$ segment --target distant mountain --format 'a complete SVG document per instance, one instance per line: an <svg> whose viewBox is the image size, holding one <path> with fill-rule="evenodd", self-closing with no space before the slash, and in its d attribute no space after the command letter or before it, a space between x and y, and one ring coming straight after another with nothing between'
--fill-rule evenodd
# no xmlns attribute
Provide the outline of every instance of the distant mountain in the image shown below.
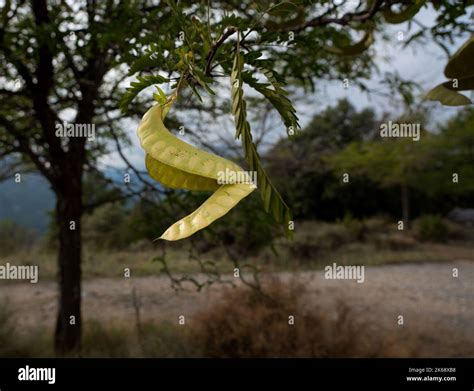
<svg viewBox="0 0 474 391"><path fill-rule="evenodd" d="M53 193L50 188L49 184L44 178L37 174L24 174L21 179L21 183L15 183L14 179L4 181L0 183L0 220L11 220L21 225L35 230L41 235L45 233L48 226L49 220L48 212L54 208L55 198Z"/></svg>
<svg viewBox="0 0 474 391"><path fill-rule="evenodd" d="M55 196L50 187L49 183L40 174L24 174L20 183L15 183L14 178L0 182L0 221L5 220L10 220L18 224L36 231L41 235L45 233L48 227L50 220L49 212L53 210L55 206ZM103 175L110 180L114 181L119 187L123 185L123 178L124 172L129 172L122 169L109 169L103 171ZM141 187L141 183L133 179L129 187L132 190L137 190ZM131 205L135 202L134 199L129 199L126 204ZM134 174L130 173L132 178Z"/></svg>
<svg viewBox="0 0 474 391"><path fill-rule="evenodd" d="M50 220L49 212L53 210L55 206L55 196L50 187L48 181L38 174L22 174L21 183L15 183L14 178L0 182L0 221L5 220L10 220L18 224L36 231L41 235L45 233L48 227ZM106 177L119 184L123 184L123 178L124 170L107 169L104 173ZM134 182L130 185L133 190ZM133 199L127 202L132 203ZM135 187L139 188L138 183Z"/></svg>

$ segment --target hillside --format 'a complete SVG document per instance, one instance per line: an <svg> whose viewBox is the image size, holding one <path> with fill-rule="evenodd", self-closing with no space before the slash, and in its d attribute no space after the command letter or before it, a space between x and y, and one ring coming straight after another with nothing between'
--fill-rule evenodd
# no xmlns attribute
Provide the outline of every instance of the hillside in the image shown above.
<svg viewBox="0 0 474 391"><path fill-rule="evenodd" d="M22 175L22 183L16 183L12 180L5 181L0 184L0 220L11 220L26 227L36 230L39 234L44 233L48 225L49 219L48 212L54 208L54 196L46 180L37 174Z"/></svg>

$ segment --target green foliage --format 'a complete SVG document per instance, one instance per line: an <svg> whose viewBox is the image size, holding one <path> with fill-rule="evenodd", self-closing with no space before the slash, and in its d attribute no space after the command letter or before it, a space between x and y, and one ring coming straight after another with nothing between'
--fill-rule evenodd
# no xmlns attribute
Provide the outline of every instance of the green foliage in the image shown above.
<svg viewBox="0 0 474 391"><path fill-rule="evenodd" d="M383 138L378 135L377 139L350 144L339 153L329 158L330 163L339 175L347 171L357 175L364 175L383 186L395 186L408 185L415 186L420 183L420 176L426 167L426 160L428 156L428 146L431 135L423 130L424 114L420 112L399 118L396 124L416 124L420 126L420 136L424 142L416 142L409 137L401 138L391 137Z"/></svg>
<svg viewBox="0 0 474 391"><path fill-rule="evenodd" d="M445 125L441 127L441 132L437 135L431 138L430 143L426 145L427 156L432 163L424 173L424 186L434 194L458 196L464 195L467 199L472 198L474 191L474 181L467 178L474 178L474 163L472 151L474 150L474 109L470 108L466 108L457 115L453 116ZM453 173L457 174L459 178L458 183L453 183Z"/></svg>
<svg viewBox="0 0 474 391"><path fill-rule="evenodd" d="M380 22L377 18L351 27L355 31L364 31L364 36L355 45L350 29L336 29L328 25L326 33L318 33L317 29L308 28L306 15L313 11L312 5L302 2L291 2L252 4L255 11L253 18L234 11L231 15L226 12L232 9L232 4L224 7L223 17L219 21L212 18L212 10L197 5L196 11L189 16L187 7L171 0L167 4L173 15L174 25L170 27L170 37L175 36L173 41L154 42L131 68L131 72L153 71L153 65L160 63L169 75L176 75L170 79L180 80L180 88L189 87L196 98L202 102L200 87L213 96L214 92L210 87L215 77L214 70L224 70L223 76L231 76L232 90L232 110L236 119L236 138L242 137L246 159L251 169L257 171L258 178L265 210L272 213L276 221L287 224L291 218L289 209L264 170L252 138L252 134L246 118L246 108L241 89L244 82L264 96L280 114L290 136L295 135L299 125L295 110L284 87L287 80L299 79L305 85L313 85L313 77L330 76L332 72L344 73L346 77L357 79L361 74L351 75L352 70L358 68L369 72L371 65L370 57L362 55L372 44ZM382 7L385 22L398 23L412 19L424 4L425 0L416 0L413 5L392 4L400 10L393 10L391 6ZM414 101L410 84L396 80L406 104L410 104ZM343 59L327 67L331 54L336 54L351 57L351 61L361 63L357 67ZM127 94L122 101L123 109L145 85L141 84ZM245 63L265 77L268 83L260 82L250 70L244 70ZM285 39L290 25L297 31L297 36ZM258 31L259 39L255 42L249 38L254 31ZM225 41L237 31L237 42ZM326 48L330 55L323 55L315 46ZM283 44L287 47L284 52L272 48ZM230 70L229 58L232 54L234 63ZM359 6L372 7L372 1ZM388 80L388 84L393 88L394 80ZM441 3L438 8L448 7ZM393 185L399 178L388 184ZM164 99L156 94L156 99ZM317 67L311 67L311 61ZM400 172L406 169L398 167Z"/></svg>
<svg viewBox="0 0 474 391"><path fill-rule="evenodd" d="M221 96L213 96L213 85L219 76L229 77L232 59L238 58L239 83L235 110L240 110L238 127L250 166L257 170L265 207L280 221L289 221L289 210L263 170L246 119L242 94L243 65L240 61L240 48L246 52L262 52L264 58L272 61L271 74L266 66L263 71L273 88L259 86L263 94L277 109L286 125L297 122L294 110L280 86L283 80L292 85L309 89L321 80L341 80L341 75L360 84L376 70L375 59L368 50L357 56L335 56L320 48L335 43L352 43L354 34L373 22L374 35L382 32L385 22L379 15L388 8L405 5L406 1L378 1L380 9L369 10L374 1L362 1L358 10L348 14L331 0L314 2L297 0L276 5L269 2L215 0L211 2L151 2L147 0L119 1L34 1L6 2L0 16L0 73L3 79L0 94L0 157L12 155L25 167L35 166L49 181L55 194L78 204L74 218L80 219L83 214L78 198L84 183L83 171L95 171L101 157L111 152L110 141L122 144L129 132L129 122L116 112L119 106L130 115L144 115L145 105L134 98L142 89L167 81L174 82L182 81L181 87L194 94L181 105L202 110L199 101L202 89L210 94L212 100L219 100ZM455 2L444 0L436 3L436 27L421 29L442 44L472 31L472 21L467 18L472 2ZM65 113L74 116L71 122L100 124L106 128L97 142L74 138L61 140L54 136L54 126ZM80 252L63 252L59 254L62 274L78 284L80 273L69 273L69 265L80 271ZM65 229L66 224L61 224L63 249L72 242L80 247L80 236ZM123 82L129 75L125 65L131 65L132 74L139 73L137 81L125 92ZM65 328L66 338L57 339L79 345L79 334ZM62 289L62 303L77 303L80 295L70 296L68 289ZM159 213L175 215L174 203L170 202ZM109 229L98 216L92 225L96 231L102 227ZM99 211L112 220L117 218L117 210ZM229 31L245 32L241 39L225 33ZM136 221L154 218L154 214L140 215ZM108 200L96 198L90 207L102 204ZM60 312L60 322L66 321L67 309ZM64 222L70 216L55 216ZM114 234L114 242L125 240ZM84 191L85 205L90 202ZM116 339L106 342L113 345Z"/></svg>
<svg viewBox="0 0 474 391"><path fill-rule="evenodd" d="M290 136L295 134L299 128L298 118L292 103L288 98L288 92L283 88L285 85L285 79L274 70L275 64L273 61L266 59L260 59L262 52L258 51L254 51L244 54L244 62L252 65L264 75L270 84L258 82L251 72L247 71L240 72L243 81L252 87L266 98L274 107L280 115L282 120L285 125Z"/></svg>
<svg viewBox="0 0 474 391"><path fill-rule="evenodd" d="M129 234L127 224L127 212L121 203L110 203L95 209L91 214L84 216L83 221L83 235L85 243L96 249L122 248L129 244Z"/></svg>
<svg viewBox="0 0 474 391"><path fill-rule="evenodd" d="M146 197L141 197L133 206L130 210L126 222L129 232L129 237L128 242L133 243L145 239L151 242L156 238L158 232L162 232L173 223L176 221L176 215L191 211L194 206L198 206L187 200L193 196L193 193L173 192L159 201Z"/></svg>
<svg viewBox="0 0 474 391"><path fill-rule="evenodd" d="M10 255L20 250L31 248L35 244L37 236L34 232L12 221L6 220L2 220L0 223L0 255L5 256Z"/></svg>
<svg viewBox="0 0 474 391"><path fill-rule="evenodd" d="M183 328L171 322L162 322L157 325L154 323L145 323L141 328L140 342L142 347L144 357L159 358L173 358L196 357L201 354L199 343L196 344L189 336Z"/></svg>
<svg viewBox="0 0 474 391"><path fill-rule="evenodd" d="M445 68L444 72L445 76L453 80L441 84L432 89L426 94L425 98L429 100L440 101L443 105L452 106L460 106L472 103L470 99L456 91L474 90L474 34L470 39L463 44L451 58Z"/></svg>
<svg viewBox="0 0 474 391"><path fill-rule="evenodd" d="M51 353L49 338L45 338L45 334L44 330L35 330L25 334L19 332L19 328L16 322L17 316L12 306L3 296L0 300L0 357L5 358L28 358L49 356Z"/></svg>
<svg viewBox="0 0 474 391"><path fill-rule="evenodd" d="M224 218L214 223L212 231L198 239L204 242L202 247L212 249L223 245L244 257L257 255L266 248L272 247L275 241L279 237L279 233L274 224L272 216L266 213L261 207L261 201L257 194L252 194L247 199L240 207L233 210Z"/></svg>
<svg viewBox="0 0 474 391"><path fill-rule="evenodd" d="M305 260L314 259L322 254L330 253L352 242L354 238L344 224L334 224L320 223L312 221L305 221L298 226L292 242L288 244L290 253L294 257Z"/></svg>
<svg viewBox="0 0 474 391"><path fill-rule="evenodd" d="M163 56L159 54L160 46L157 42L151 42L149 46L145 51L143 55L135 59L131 65L129 70L129 74L132 75L139 72L149 71L158 67L162 64L163 61L166 61Z"/></svg>
<svg viewBox="0 0 474 391"><path fill-rule="evenodd" d="M332 172L327 158L337 153L349 143L355 141L359 141L375 132L375 113L369 109L358 111L346 100L341 100L336 104L315 115L306 128L291 139L283 138L264 156L268 166L269 172L275 179L276 184L291 206L296 218L318 218L331 219L342 218L345 210L358 206L359 212L367 213L378 201L367 197L367 192L374 188L373 184L367 181L358 181L355 177L351 183L355 187L347 191L337 175Z"/></svg>
<svg viewBox="0 0 474 391"><path fill-rule="evenodd" d="M351 235L351 236L357 240L362 240L364 237L364 233L365 229L364 224L361 220L354 218L350 212L346 212L344 215L343 219L338 222L343 225L348 231Z"/></svg>
<svg viewBox="0 0 474 391"><path fill-rule="evenodd" d="M131 353L125 339L126 335L123 330L124 329L114 324L107 328L100 322L93 320L86 324L84 335L81 354L86 357L103 357L118 358L127 356Z"/></svg>
<svg viewBox="0 0 474 391"><path fill-rule="evenodd" d="M127 88L127 92L123 96L120 102L120 108L122 112L126 112L129 106L132 101L141 91L150 86L157 84L161 84L169 81L168 79L158 75L149 75L147 76L137 76L138 82L132 82L131 87Z"/></svg>
<svg viewBox="0 0 474 391"><path fill-rule="evenodd" d="M469 77L474 75L474 35L465 42L451 58L446 66L444 73L446 77L454 79L455 78L461 79L464 78Z"/></svg>
<svg viewBox="0 0 474 391"><path fill-rule="evenodd" d="M424 215L416 220L415 225L416 232L420 240L424 241L445 242L448 236L448 228L446 224L443 220L440 215Z"/></svg>
<svg viewBox="0 0 474 391"><path fill-rule="evenodd" d="M237 49L235 56L231 77L232 93L232 111L236 127L236 138L241 138L245 153L245 157L250 169L257 172L257 177L258 185L264 205L265 210L271 213L277 222L285 224L285 229L288 233L289 222L291 219L291 213L288 207L269 178L262 165L255 145L252 140L252 136L249 124L247 120L246 105L243 96L243 81L242 77L243 63L243 57Z"/></svg>
<svg viewBox="0 0 474 391"><path fill-rule="evenodd" d="M438 101L447 106L463 106L471 103L471 100L465 96L449 88L452 83L447 82L437 86L428 92L425 97L428 100Z"/></svg>

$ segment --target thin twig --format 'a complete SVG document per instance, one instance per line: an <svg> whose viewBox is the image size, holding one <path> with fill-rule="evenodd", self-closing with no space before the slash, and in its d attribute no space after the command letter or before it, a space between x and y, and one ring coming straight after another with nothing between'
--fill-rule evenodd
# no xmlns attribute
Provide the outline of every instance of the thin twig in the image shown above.
<svg viewBox="0 0 474 391"><path fill-rule="evenodd" d="M230 25L227 29L211 48L206 58L205 74L209 76L211 72L211 68L212 62L220 46L224 43L226 39L236 32L238 30L234 27Z"/></svg>

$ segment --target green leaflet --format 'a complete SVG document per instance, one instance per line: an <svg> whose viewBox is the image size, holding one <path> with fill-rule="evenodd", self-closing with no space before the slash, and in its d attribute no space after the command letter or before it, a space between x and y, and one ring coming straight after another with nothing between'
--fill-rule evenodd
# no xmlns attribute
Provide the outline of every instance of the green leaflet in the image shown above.
<svg viewBox="0 0 474 391"><path fill-rule="evenodd" d="M447 78L455 79L460 79L465 78L470 76L474 76L474 34L468 41L464 43L461 47L452 57L449 61L445 69L444 73Z"/></svg>
<svg viewBox="0 0 474 391"><path fill-rule="evenodd" d="M243 56L237 49L231 74L231 84L232 90L231 94L232 104L232 110L236 127L236 138L241 138L245 153L246 160L251 170L257 172L257 178L262 200L266 211L272 214L275 220L280 223L284 223L287 234L291 235L289 228L289 223L291 219L291 212L279 193L269 178L262 165L255 145L252 140L251 129L246 117L246 105L243 96L243 81L242 77L243 69Z"/></svg>
<svg viewBox="0 0 474 391"><path fill-rule="evenodd" d="M384 11L383 14L384 18L387 23L395 24L399 24L409 20L413 18L419 11L426 1L427 0L414 0L414 3L408 6L399 12L394 12L390 10Z"/></svg>
<svg viewBox="0 0 474 391"><path fill-rule="evenodd" d="M460 79L454 79L450 81L443 83L444 86L449 89L453 91L463 91L474 90L474 76L471 76L466 78Z"/></svg>
<svg viewBox="0 0 474 391"><path fill-rule="evenodd" d="M273 16L281 17L278 19L283 19L278 22L272 19L267 20L264 27L271 31L276 31L280 29L286 29L287 31L299 26L304 23L306 15L304 7L293 4L288 2L286 11L283 6L285 2L281 2L279 6L275 6L271 12L268 12ZM287 17L291 15L291 18Z"/></svg>
<svg viewBox="0 0 474 391"><path fill-rule="evenodd" d="M146 153L146 167L151 177L168 187L193 190L214 191L216 192L194 212L170 226L160 238L171 241L183 239L206 227L232 209L239 201L247 196L255 189L255 185L251 183L250 178L238 165L221 157L208 153L190 145L179 139L169 132L163 122L171 106L176 98L176 93L163 105L156 105L149 109L142 119L137 131L142 147ZM219 184L218 180L225 171L243 174L244 175L236 175L224 184Z"/></svg>
<svg viewBox="0 0 474 391"><path fill-rule="evenodd" d="M168 79L158 75L150 75L146 76L137 76L138 82L131 82L131 87L127 88L127 92L123 96L120 102L120 109L124 114L128 109L128 107L132 101L141 91L150 86L156 84L160 84L169 81Z"/></svg>
<svg viewBox="0 0 474 391"><path fill-rule="evenodd" d="M265 61L259 61L257 60L250 63L258 68L264 75L270 83L261 83L248 71L241 72L242 80L261 94L269 101L278 112L287 129L288 135L295 135L298 129L300 128L296 111L291 102L287 97L288 93L283 87L283 84L278 81L276 73L268 68L269 64L265 64Z"/></svg>
<svg viewBox="0 0 474 391"><path fill-rule="evenodd" d="M426 94L425 99L434 101L438 101L447 106L461 106L466 105L471 103L471 100L465 96L455 91L448 89L445 85L445 83L439 85L431 90Z"/></svg>
<svg viewBox="0 0 474 391"><path fill-rule="evenodd" d="M474 90L474 34L467 42L462 45L449 61L444 72L446 76L452 79L441 84L432 89L426 94L425 99L436 101L448 106L460 106L472 103L470 99L464 95L456 91L465 91Z"/></svg>
<svg viewBox="0 0 474 391"><path fill-rule="evenodd" d="M340 46L341 47L335 46L324 46L325 50L334 54L341 55L357 55L362 53L369 48L374 41L373 35L372 31L367 31L364 36L359 42L352 45Z"/></svg>

